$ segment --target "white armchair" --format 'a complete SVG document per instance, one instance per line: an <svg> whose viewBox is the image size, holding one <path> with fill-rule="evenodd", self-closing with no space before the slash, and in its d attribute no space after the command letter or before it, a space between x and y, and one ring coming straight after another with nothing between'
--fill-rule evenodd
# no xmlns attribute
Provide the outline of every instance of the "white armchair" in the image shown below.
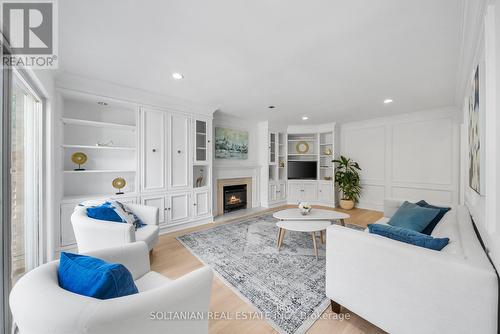
<svg viewBox="0 0 500 334"><path fill-rule="evenodd" d="M208 321L207 317L213 276L212 270L207 267L201 268L175 280L171 280L160 274L150 270L147 247L143 241L135 243L88 253L87 254L109 262L120 263L129 269L139 290L137 294L106 300L101 300L72 293L59 287L57 272L59 261L55 261L42 265L23 276L14 286L10 295L10 305L14 320L19 328L21 334L49 333L54 334L74 334L87 333L100 334L119 333L123 334L152 333L208 333ZM202 320L163 320L171 312L193 312L193 314L205 314ZM151 318L154 312L156 319Z"/></svg>
<svg viewBox="0 0 500 334"><path fill-rule="evenodd" d="M87 216L86 206L77 206L71 217L71 220L79 252L87 252L100 249L117 246L138 241L144 241L147 245L149 250L152 250L159 238L159 229L158 208L136 204L126 204L146 225L136 230L132 225L93 219Z"/></svg>

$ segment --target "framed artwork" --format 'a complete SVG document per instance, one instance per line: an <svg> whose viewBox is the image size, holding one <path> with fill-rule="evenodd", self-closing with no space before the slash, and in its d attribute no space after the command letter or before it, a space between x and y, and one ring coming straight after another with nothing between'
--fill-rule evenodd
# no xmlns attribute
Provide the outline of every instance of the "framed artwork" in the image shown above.
<svg viewBox="0 0 500 334"><path fill-rule="evenodd" d="M479 65L475 72L472 84L472 90L468 105L468 137L469 159L469 187L479 194L481 193L481 146L480 111L479 74Z"/></svg>
<svg viewBox="0 0 500 334"><path fill-rule="evenodd" d="M248 140L249 136L247 131L219 127L215 127L215 159L221 159L244 160L248 159Z"/></svg>

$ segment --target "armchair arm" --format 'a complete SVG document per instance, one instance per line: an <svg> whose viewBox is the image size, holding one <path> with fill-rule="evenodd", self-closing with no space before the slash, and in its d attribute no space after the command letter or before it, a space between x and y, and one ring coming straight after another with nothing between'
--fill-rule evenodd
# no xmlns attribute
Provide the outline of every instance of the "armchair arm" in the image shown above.
<svg viewBox="0 0 500 334"><path fill-rule="evenodd" d="M150 264L148 248L144 240L115 247L86 252L85 255L96 257L108 262L123 264L131 273L135 281L150 271Z"/></svg>
<svg viewBox="0 0 500 334"><path fill-rule="evenodd" d="M86 252L99 249L122 245L128 243L135 242L135 229L133 225L129 224L98 220L87 217L85 213L81 211L83 209L76 209L71 216L71 220L78 247L79 252Z"/></svg>
<svg viewBox="0 0 500 334"><path fill-rule="evenodd" d="M151 225L159 225L159 209L155 207L142 205L138 204L126 204L133 212L136 215L146 224Z"/></svg>
<svg viewBox="0 0 500 334"><path fill-rule="evenodd" d="M328 297L391 333L440 333L444 332L463 333L475 332L474 325L476 320L489 330L483 332L492 333L496 327L498 286L495 272L487 268L475 266L462 256L443 253L392 240L384 237L333 225L327 229L326 280L326 293ZM468 310L482 310L474 313L474 323L468 317Z"/></svg>
<svg viewBox="0 0 500 334"><path fill-rule="evenodd" d="M97 334L120 333L208 333L208 314L213 274L211 268L205 267L190 273L160 287L137 294L115 299L103 300L88 322L88 331ZM188 317L191 315L202 318L188 319L176 318L168 319L169 316Z"/></svg>

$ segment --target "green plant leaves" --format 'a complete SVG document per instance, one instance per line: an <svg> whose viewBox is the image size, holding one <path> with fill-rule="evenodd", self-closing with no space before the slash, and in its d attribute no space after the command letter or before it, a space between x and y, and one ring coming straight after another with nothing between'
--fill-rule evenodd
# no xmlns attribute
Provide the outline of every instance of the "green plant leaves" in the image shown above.
<svg viewBox="0 0 500 334"><path fill-rule="evenodd" d="M352 200L358 202L361 191L360 178L359 172L361 169L358 163L351 160L351 159L341 155L340 159L331 160L337 164L335 171L335 182L339 187L342 193L343 199Z"/></svg>

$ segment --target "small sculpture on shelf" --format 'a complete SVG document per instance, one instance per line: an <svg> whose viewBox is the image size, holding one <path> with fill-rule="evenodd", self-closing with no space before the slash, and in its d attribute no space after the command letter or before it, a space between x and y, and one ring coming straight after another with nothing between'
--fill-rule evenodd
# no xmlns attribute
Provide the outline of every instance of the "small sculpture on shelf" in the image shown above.
<svg viewBox="0 0 500 334"><path fill-rule="evenodd" d="M113 147L114 143L111 139L109 142L105 142L97 141L97 142L96 146L101 147Z"/></svg>
<svg viewBox="0 0 500 334"><path fill-rule="evenodd" d="M78 165L78 168L73 169L76 171L84 171L85 169L80 167L87 161L87 157L85 153L81 152L76 152L72 154L71 158L72 162Z"/></svg>
<svg viewBox="0 0 500 334"><path fill-rule="evenodd" d="M197 177L195 185L196 188L202 187L204 178L203 173L203 169L200 169L200 175Z"/></svg>
<svg viewBox="0 0 500 334"><path fill-rule="evenodd" d="M285 167L285 163L284 160L280 160L279 163L279 167L284 168Z"/></svg>
<svg viewBox="0 0 500 334"><path fill-rule="evenodd" d="M115 194L118 195L124 194L121 189L123 189L126 185L126 181L125 179L121 177L118 177L114 179L113 178L112 185L115 189L118 189L118 192Z"/></svg>
<svg viewBox="0 0 500 334"><path fill-rule="evenodd" d="M330 148L325 148L324 151L324 155L330 156L331 154L332 156L332 149Z"/></svg>

